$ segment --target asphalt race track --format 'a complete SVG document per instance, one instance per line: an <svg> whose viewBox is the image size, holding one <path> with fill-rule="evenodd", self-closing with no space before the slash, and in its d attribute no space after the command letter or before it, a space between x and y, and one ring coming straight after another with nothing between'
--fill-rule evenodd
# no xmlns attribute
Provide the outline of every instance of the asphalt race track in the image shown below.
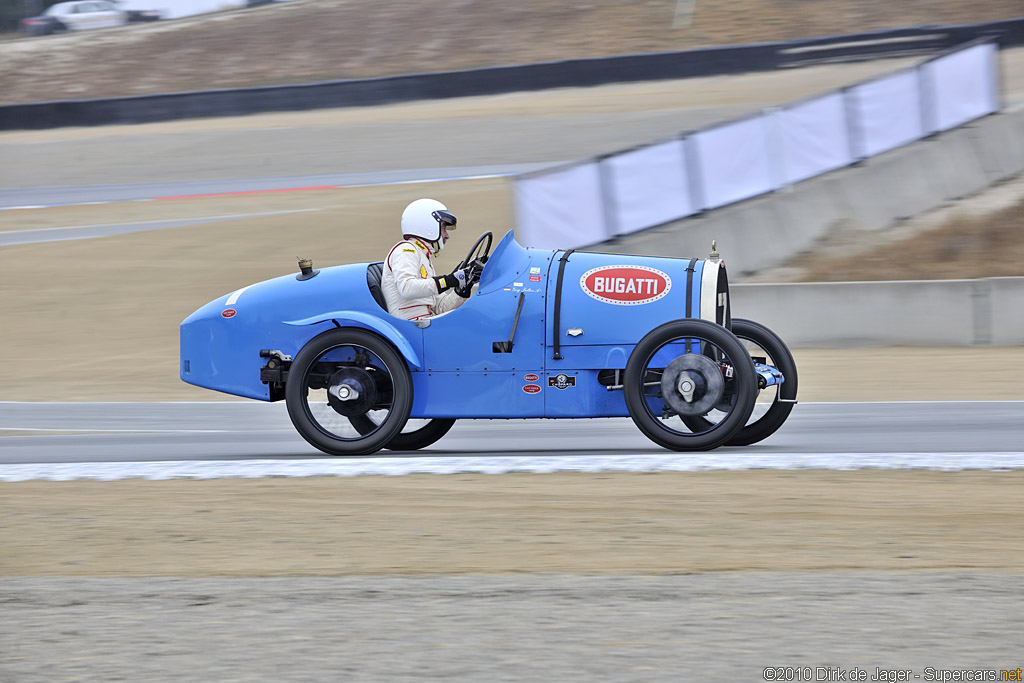
<svg viewBox="0 0 1024 683"><path fill-rule="evenodd" d="M214 403L0 403L0 431L12 434L0 439L0 479L67 478L179 477L353 475L374 473L640 470L796 468L855 469L859 468L1016 469L1024 467L1024 402L818 403L798 405L785 425L768 440L747 448L723 448L706 453L671 453L651 444L628 419L495 421L463 420L440 442L415 454L382 452L370 457L334 458L325 456L304 442L292 428L283 403L236 402Z"/></svg>
<svg viewBox="0 0 1024 683"><path fill-rule="evenodd" d="M397 169L385 171L247 178L225 178L210 180L185 180L142 183L32 187L28 188L0 189L0 210L36 206L56 206L92 203L135 201L165 198L317 188L332 188L409 183L424 181L432 182L490 177L504 177L533 171L551 164L534 163L414 169ZM0 241L0 245L22 243L15 241ZM107 232L95 236L115 233ZM193 219L189 224L199 222Z"/></svg>

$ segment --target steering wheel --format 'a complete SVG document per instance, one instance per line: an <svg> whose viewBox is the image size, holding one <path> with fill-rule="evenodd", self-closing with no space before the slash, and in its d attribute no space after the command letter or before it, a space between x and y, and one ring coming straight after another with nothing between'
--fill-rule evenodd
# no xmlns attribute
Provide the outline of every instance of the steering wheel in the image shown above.
<svg viewBox="0 0 1024 683"><path fill-rule="evenodd" d="M467 287L471 287L474 283L478 282L484 266L486 264L492 245L493 235L491 231L485 231L476 241L472 246L464 259L454 269L469 268L470 272L467 278Z"/></svg>

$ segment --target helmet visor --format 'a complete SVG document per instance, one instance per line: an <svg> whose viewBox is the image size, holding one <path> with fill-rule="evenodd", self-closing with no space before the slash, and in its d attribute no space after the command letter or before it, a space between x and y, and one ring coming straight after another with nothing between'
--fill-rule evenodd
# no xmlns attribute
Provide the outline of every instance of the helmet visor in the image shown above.
<svg viewBox="0 0 1024 683"><path fill-rule="evenodd" d="M452 213L446 210L433 211L431 215L436 220L437 220L443 230L448 229L454 230L456 227L457 219Z"/></svg>

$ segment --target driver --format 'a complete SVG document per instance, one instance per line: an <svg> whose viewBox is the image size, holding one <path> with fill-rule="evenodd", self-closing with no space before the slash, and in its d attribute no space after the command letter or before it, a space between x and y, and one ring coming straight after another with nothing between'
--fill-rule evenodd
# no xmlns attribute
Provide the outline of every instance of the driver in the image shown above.
<svg viewBox="0 0 1024 683"><path fill-rule="evenodd" d="M424 198L416 200L407 206L402 215L401 222L403 239L393 247L385 260L381 282L381 288L390 314L408 320L416 320L445 313L460 306L471 295L470 268L460 268L447 275L436 275L432 261L433 255L442 250L449 236L447 231L456 229L456 217L439 201Z"/></svg>

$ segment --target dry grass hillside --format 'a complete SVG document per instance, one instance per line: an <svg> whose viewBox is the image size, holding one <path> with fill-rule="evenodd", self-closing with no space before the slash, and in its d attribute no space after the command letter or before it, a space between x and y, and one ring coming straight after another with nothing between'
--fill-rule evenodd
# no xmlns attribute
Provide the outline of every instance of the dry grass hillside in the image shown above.
<svg viewBox="0 0 1024 683"><path fill-rule="evenodd" d="M900 279L917 280L1015 276L1024 275L1024 200L985 217L963 217L950 219L937 228L900 239L877 242L866 250L851 250L832 256L815 253L801 254L786 265L795 270L793 279L809 282L860 280L885 280Z"/></svg>
<svg viewBox="0 0 1024 683"><path fill-rule="evenodd" d="M693 0L466 0L459 2L438 0L297 0L290 2L197 17L76 34L0 40L0 104L369 77L633 53L642 53L858 32L911 25L968 23L1024 16L1022 0L987 0L983 3L965 3L960 0Z"/></svg>

